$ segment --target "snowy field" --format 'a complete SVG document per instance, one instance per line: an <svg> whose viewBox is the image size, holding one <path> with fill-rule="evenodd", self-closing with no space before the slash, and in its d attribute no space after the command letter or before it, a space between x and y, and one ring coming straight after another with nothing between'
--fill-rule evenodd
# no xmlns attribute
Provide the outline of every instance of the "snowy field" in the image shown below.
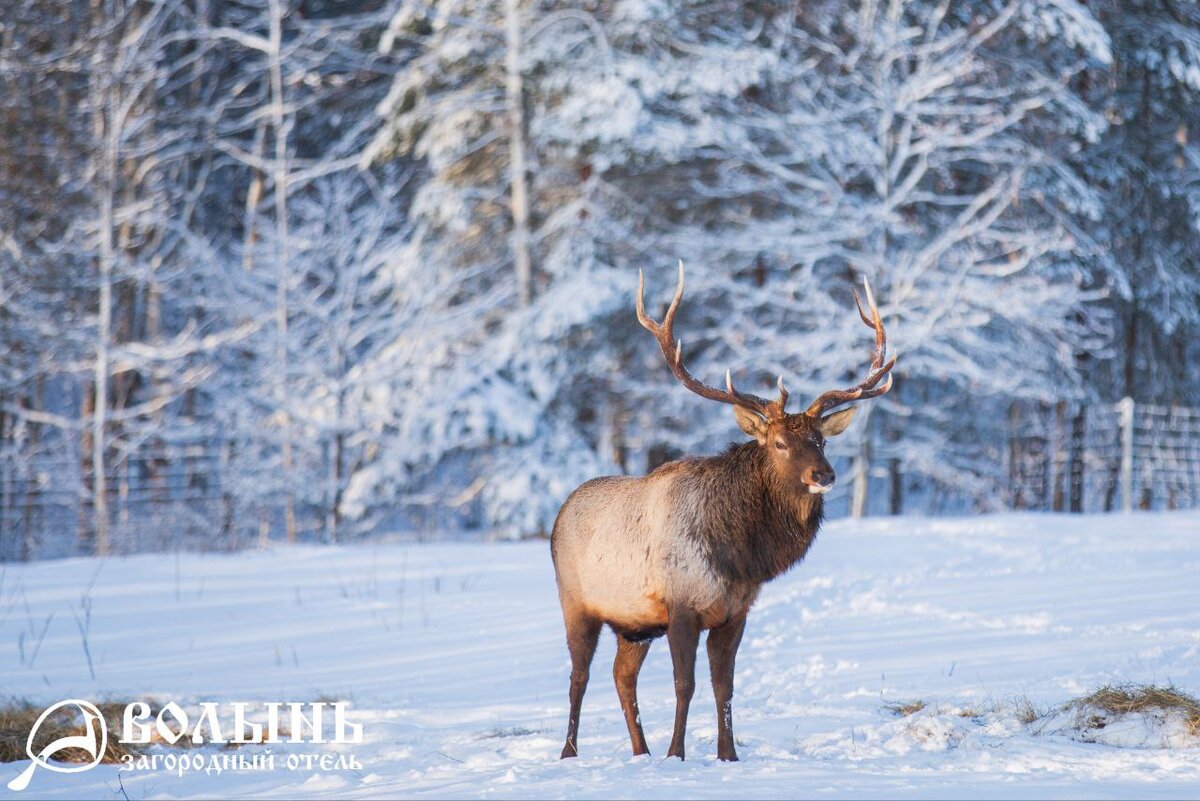
<svg viewBox="0 0 1200 801"><path fill-rule="evenodd" d="M840 521L827 525L805 563L763 590L739 654L734 710L741 763L715 762L715 717L702 647L685 763L664 759L674 707L666 642L656 641L641 677L641 711L653 756L633 759L611 679L612 636L603 637L583 711L579 759L560 763L569 669L547 543L299 547L233 555L167 555L8 564L0 588L0 688L43 705L62 699L151 697L181 702L346 699L366 733L362 745L309 746L353 753L363 765L357 772L283 771L215 775L126 772L108 764L74 776L39 770L21 797L121 798L240 797L974 797L1194 797L1200 789L1200 748L1123 747L1078 741L1019 721L1023 698L1044 711L1109 682L1171 682L1195 695L1200 687L1200 513L1098 517L1017 515L972 518ZM90 599L91 678L79 626L85 593ZM928 706L902 717L888 706L917 700ZM5 783L29 763L0 764Z"/></svg>

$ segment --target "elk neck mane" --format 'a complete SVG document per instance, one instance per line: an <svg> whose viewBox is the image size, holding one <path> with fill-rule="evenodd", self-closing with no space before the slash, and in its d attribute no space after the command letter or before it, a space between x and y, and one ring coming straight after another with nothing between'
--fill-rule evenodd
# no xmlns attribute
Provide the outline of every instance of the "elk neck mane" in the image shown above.
<svg viewBox="0 0 1200 801"><path fill-rule="evenodd" d="M697 539L718 572L730 581L764 582L784 572L801 560L811 545L823 519L823 496L781 485L769 463L765 450L754 441L732 445L719 455L685 460L677 465L681 468L680 491L696 509L696 525L687 527L686 534Z"/></svg>

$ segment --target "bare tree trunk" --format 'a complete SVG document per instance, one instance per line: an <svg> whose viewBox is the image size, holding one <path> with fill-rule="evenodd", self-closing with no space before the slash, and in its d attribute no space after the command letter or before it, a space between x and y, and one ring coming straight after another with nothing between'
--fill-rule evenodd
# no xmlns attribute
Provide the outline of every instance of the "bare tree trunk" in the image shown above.
<svg viewBox="0 0 1200 801"><path fill-rule="evenodd" d="M1055 512L1065 511L1065 499L1064 480L1068 461L1067 457L1066 410L1066 401L1058 401L1055 406L1053 447L1050 457L1050 467L1052 494L1051 509Z"/></svg>
<svg viewBox="0 0 1200 801"><path fill-rule="evenodd" d="M35 515L33 510L40 507L41 495L36 475L31 463L24 502L25 506L23 516L22 560L27 561L33 557L35 543L34 538ZM28 451L31 460L37 456L40 447L42 428L41 424L30 421L28 431ZM38 409L44 408L44 397L45 375L40 373L35 380L31 408ZM37 521L36 525L44 525L44 512Z"/></svg>
<svg viewBox="0 0 1200 801"><path fill-rule="evenodd" d="M521 49L520 24L518 0L505 0L506 44L506 108L509 136L510 183L512 224L511 243L520 303L526 307L532 300L532 272L528 226L529 208L524 135L523 84L520 61Z"/></svg>
<svg viewBox="0 0 1200 801"><path fill-rule="evenodd" d="M332 543L337 541L341 519L340 510L340 503L342 496L343 462L344 458L345 436L341 428L346 402L345 377L347 359L339 349L337 360L336 371L341 387L338 391L335 420L338 428L329 447L328 482L326 508L326 541Z"/></svg>
<svg viewBox="0 0 1200 801"><path fill-rule="evenodd" d="M98 280L98 299L91 424L92 488L92 507L94 536L93 547L95 555L106 555L109 551L106 467L105 461L109 370L109 343L112 318L112 277L115 255L113 232L114 220L114 194L116 190L116 166L119 143L114 117L115 103L112 79L107 75L111 65L106 57L108 47L98 46L95 51L92 82L93 125L97 140L102 142L100 171L97 262ZM95 17L102 26L111 9L96 3L94 7Z"/></svg>
<svg viewBox="0 0 1200 801"><path fill-rule="evenodd" d="M1086 407L1081 404L1072 419L1068 446L1069 454L1068 480L1069 492L1069 510L1073 513L1083 513L1084 477L1085 469L1083 448L1084 444Z"/></svg>
<svg viewBox="0 0 1200 801"><path fill-rule="evenodd" d="M1020 452L1018 436L1018 425L1020 418L1020 411L1016 402L1010 402L1008 410L1009 429L1008 434L1008 464L1009 504L1012 509L1022 509L1024 505L1024 499L1020 466Z"/></svg>
<svg viewBox="0 0 1200 801"><path fill-rule="evenodd" d="M899 458L893 457L890 461L890 480L891 484L890 501L890 514L894 516L902 514L903 500L903 478Z"/></svg>
<svg viewBox="0 0 1200 801"><path fill-rule="evenodd" d="M904 493L904 477L901 458L893 455L888 461L888 467L890 488L889 499L889 511L892 516L897 516L903 513ZM898 428L890 418L885 417L882 426L884 438L890 450L895 453L903 436L903 431ZM894 379L892 393L893 398L900 399L904 389L899 379Z"/></svg>
<svg viewBox="0 0 1200 801"><path fill-rule="evenodd" d="M882 109L877 131L880 160L874 182L874 189L882 207L889 207L891 198L892 160L894 144L893 124L896 116L894 98L888 96L887 107ZM871 408L864 408L861 412L861 438L858 452L852 463L853 483L849 515L856 518L863 517L866 513L868 503L871 429L869 424ZM890 226L885 215L881 220L881 226L877 240L878 250L874 257L877 273L875 277L881 290L886 269L889 262L890 241ZM890 83L880 70L877 74L878 87L889 87Z"/></svg>
<svg viewBox="0 0 1200 801"><path fill-rule="evenodd" d="M859 518L865 516L868 499L869 466L870 458L870 438L869 413L868 404L863 404L863 414L862 431L858 454L854 458L852 465L853 481L850 509L850 517Z"/></svg>
<svg viewBox="0 0 1200 801"><path fill-rule="evenodd" d="M340 507L342 492L343 464L345 435L339 431L334 437L331 447L331 452L329 464L329 487L327 491L326 530L326 539L330 544L338 541L341 518Z"/></svg>
<svg viewBox="0 0 1200 801"><path fill-rule="evenodd" d="M82 553L93 552L95 546L94 525L95 521L92 506L94 496L92 475L94 468L92 461L94 430L89 424L94 415L95 396L93 382L84 378L81 389L81 412L78 456L79 460L79 484L75 499L77 506L77 548Z"/></svg>
<svg viewBox="0 0 1200 801"><path fill-rule="evenodd" d="M0 560L9 560L18 553L17 541L20 536L20 527L15 524L14 511L12 500L14 495L17 481L17 471L9 469L10 461L7 455L12 425L10 415L0 410ZM11 546L4 539L9 532L13 539ZM6 401L6 395L0 390L0 402Z"/></svg>
<svg viewBox="0 0 1200 801"><path fill-rule="evenodd" d="M274 133L274 153L273 176L275 203L277 266L278 271L276 321L278 339L276 360L277 378L277 400L282 418L282 436L281 455L285 493L285 521L287 541L293 544L297 537L297 527L293 481L293 460L290 416L287 410L288 334L288 321L289 233L287 211L288 172L287 167L287 141L282 74L282 23L283 11L280 0L269 0L269 27L271 106L271 116Z"/></svg>
<svg viewBox="0 0 1200 801"><path fill-rule="evenodd" d="M242 268L248 271L253 268L253 248L257 239L255 223L255 214L262 196L264 180L263 173L259 170L252 167L252 176L247 191L244 206L243 257ZM254 142L252 152L256 158L261 158L265 147L265 124L261 123L255 129Z"/></svg>

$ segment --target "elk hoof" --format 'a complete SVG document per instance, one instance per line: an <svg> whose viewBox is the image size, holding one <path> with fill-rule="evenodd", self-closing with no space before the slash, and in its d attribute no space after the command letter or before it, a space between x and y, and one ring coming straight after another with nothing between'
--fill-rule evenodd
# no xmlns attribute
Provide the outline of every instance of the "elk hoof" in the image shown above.
<svg viewBox="0 0 1200 801"><path fill-rule="evenodd" d="M576 747L572 744L568 743L564 747L560 755L560 759L574 758L578 756Z"/></svg>

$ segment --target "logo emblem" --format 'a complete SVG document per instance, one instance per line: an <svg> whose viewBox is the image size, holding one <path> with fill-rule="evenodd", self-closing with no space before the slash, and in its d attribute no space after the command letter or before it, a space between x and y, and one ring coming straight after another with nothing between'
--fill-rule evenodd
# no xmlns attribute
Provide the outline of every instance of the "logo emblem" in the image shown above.
<svg viewBox="0 0 1200 801"><path fill-rule="evenodd" d="M99 709L93 704L85 700L71 699L58 702L43 711L32 727L27 740L26 751L32 762L25 770L7 785L11 791L20 792L26 788L37 768L42 767L54 772L65 773L76 773L89 770L101 762L107 749L107 725ZM85 729L83 734L66 736L53 740L35 753L35 739L40 729L51 714L63 708L77 710L82 717ZM69 764L50 762L54 755L71 748L80 749L90 756L90 761L85 764Z"/></svg>

